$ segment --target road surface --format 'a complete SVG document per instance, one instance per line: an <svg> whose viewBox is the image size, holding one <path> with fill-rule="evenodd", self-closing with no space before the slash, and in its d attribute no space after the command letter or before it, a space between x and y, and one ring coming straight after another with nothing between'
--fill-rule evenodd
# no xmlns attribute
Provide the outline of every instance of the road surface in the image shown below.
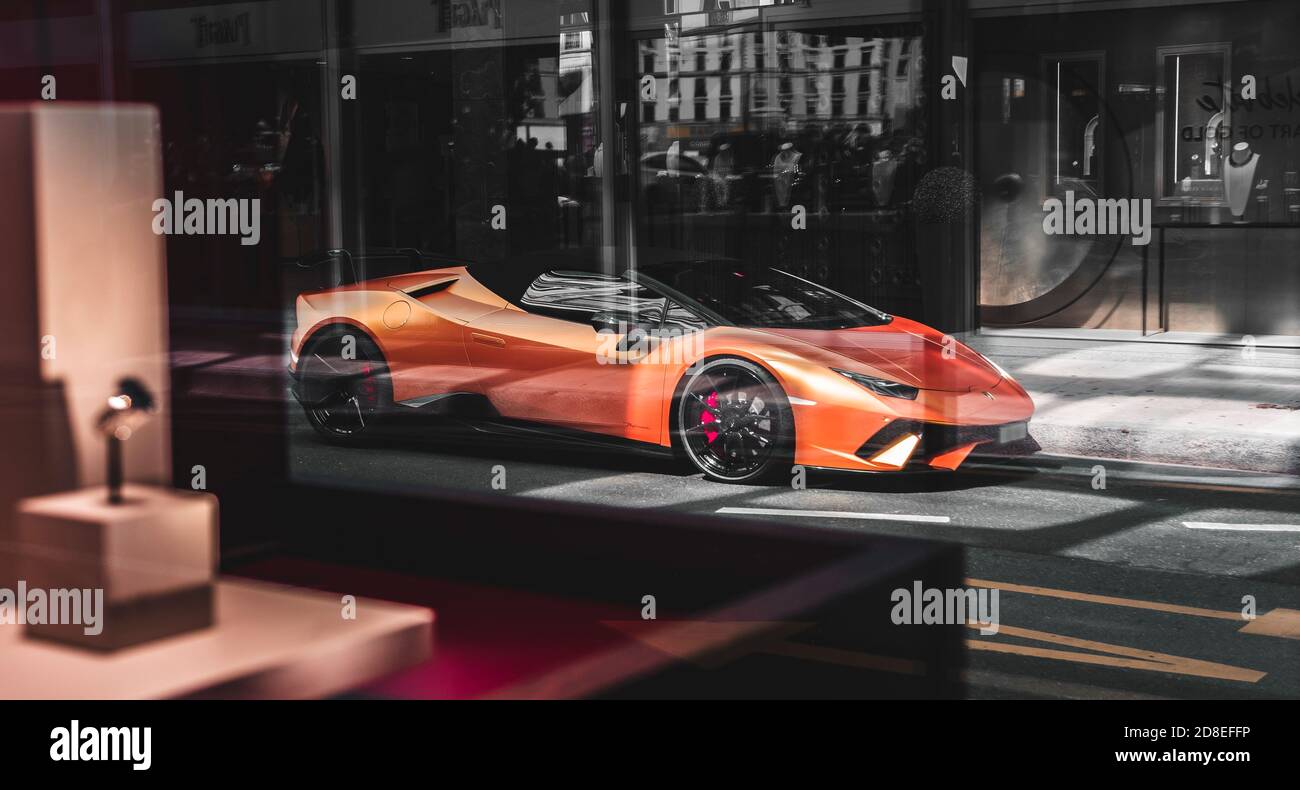
<svg viewBox="0 0 1300 790"><path fill-rule="evenodd" d="M403 426L393 439L365 447L340 448L321 442L295 409L290 445L294 472L298 479L379 487L393 485L493 492L541 498L780 521L795 529L853 530L960 542L966 546L968 583L1000 590L1000 630L994 636L971 632L967 679L972 697L1300 697L1300 478L1096 459L1043 457L976 463L958 473L907 477L809 473L804 488L736 486L714 483L667 459L587 448L561 442L453 436L435 428ZM1252 604L1255 620L1242 614Z"/></svg>

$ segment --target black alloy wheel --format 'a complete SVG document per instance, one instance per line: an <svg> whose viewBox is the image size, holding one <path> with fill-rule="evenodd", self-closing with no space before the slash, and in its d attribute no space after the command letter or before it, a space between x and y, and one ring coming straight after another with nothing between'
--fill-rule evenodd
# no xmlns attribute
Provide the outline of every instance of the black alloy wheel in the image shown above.
<svg viewBox="0 0 1300 790"><path fill-rule="evenodd" d="M760 366L741 359L723 358L707 362L690 370L677 404L677 431L681 448L696 467L712 480L736 483L766 482L789 470L793 445L793 418L787 398L774 378Z"/></svg>

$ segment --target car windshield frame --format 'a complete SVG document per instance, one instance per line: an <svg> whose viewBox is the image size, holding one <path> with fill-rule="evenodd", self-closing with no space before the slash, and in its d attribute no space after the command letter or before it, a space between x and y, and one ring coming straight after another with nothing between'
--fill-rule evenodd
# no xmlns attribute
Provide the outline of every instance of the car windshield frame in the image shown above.
<svg viewBox="0 0 1300 790"><path fill-rule="evenodd" d="M771 266L751 266L743 264L736 264L739 268L750 271L765 270L790 278L805 286L810 287L861 310L874 319L869 322L847 326L822 326L814 325L800 326L796 322L762 325L737 321L735 316L727 316L641 270L626 272L625 276L668 297L683 307L695 313L712 325L757 329L799 329L832 330L885 326L893 321L894 316L826 287L784 270ZM689 265L685 262L682 264L658 264L658 266Z"/></svg>

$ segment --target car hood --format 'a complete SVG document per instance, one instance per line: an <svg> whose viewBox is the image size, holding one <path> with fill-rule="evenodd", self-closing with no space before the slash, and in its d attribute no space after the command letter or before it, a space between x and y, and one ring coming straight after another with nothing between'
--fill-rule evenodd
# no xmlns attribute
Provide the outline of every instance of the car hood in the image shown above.
<svg viewBox="0 0 1300 790"><path fill-rule="evenodd" d="M764 329L760 331L799 341L836 354L874 369L886 378L923 389L946 391L966 391L992 388L1002 379L1001 373L975 351L952 338L945 347L945 335L927 326L904 318L894 317L890 323L879 326L832 330L804 329Z"/></svg>

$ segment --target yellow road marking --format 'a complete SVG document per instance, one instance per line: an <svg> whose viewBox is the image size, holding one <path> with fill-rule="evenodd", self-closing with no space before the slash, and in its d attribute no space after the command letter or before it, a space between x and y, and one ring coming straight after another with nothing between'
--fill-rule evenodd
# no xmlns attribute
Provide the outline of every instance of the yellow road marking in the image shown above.
<svg viewBox="0 0 1300 790"><path fill-rule="evenodd" d="M997 642L972 636L965 641L970 649L1096 665L1254 683L1268 675L1264 672L1235 666L1018 627L1002 625L998 633L1017 638L1048 643L1075 649L1067 650ZM758 626L774 624L677 623L675 628L644 633L645 623L637 622L634 630L629 623L614 622L606 623L679 659L693 657L708 643L725 644ZM788 641L784 638L808 625L794 628L780 628L768 644L741 649L740 653L759 652L866 669L906 674L923 673L924 663ZM1225 620L1242 620L1241 613L996 581L968 578L967 585L1025 594ZM1300 610L1277 609L1246 623L1241 632L1300 640ZM980 629L979 623L967 623L969 628Z"/></svg>
<svg viewBox="0 0 1300 790"><path fill-rule="evenodd" d="M1240 611L1225 611L1100 595L1049 588L977 579L967 579L966 583L973 586L998 589L1026 594L1083 601L1108 605L1152 610L1218 619L1243 620Z"/></svg>
<svg viewBox="0 0 1300 790"><path fill-rule="evenodd" d="M1237 620L1246 623L1237 632L1288 639L1300 640L1300 610L1277 608L1248 620L1238 611L1225 611L1078 592L1003 582L967 578L966 583L972 586L1001 589L1012 592L1082 601L1110 605L1159 611L1225 620Z"/></svg>
<svg viewBox="0 0 1300 790"><path fill-rule="evenodd" d="M1270 611L1258 617L1239 630L1239 632L1290 639L1300 639L1300 611L1280 608Z"/></svg>
<svg viewBox="0 0 1300 790"><path fill-rule="evenodd" d="M965 643L970 649L1015 654L1089 664L1163 672L1254 683L1265 677L1267 673L1233 666L1127 647L1004 625L1000 627L999 634L1062 645L1097 652L1086 653L1001 643L972 638ZM980 628L978 623L968 623L970 628ZM1104 652L1111 655L1097 655Z"/></svg>

